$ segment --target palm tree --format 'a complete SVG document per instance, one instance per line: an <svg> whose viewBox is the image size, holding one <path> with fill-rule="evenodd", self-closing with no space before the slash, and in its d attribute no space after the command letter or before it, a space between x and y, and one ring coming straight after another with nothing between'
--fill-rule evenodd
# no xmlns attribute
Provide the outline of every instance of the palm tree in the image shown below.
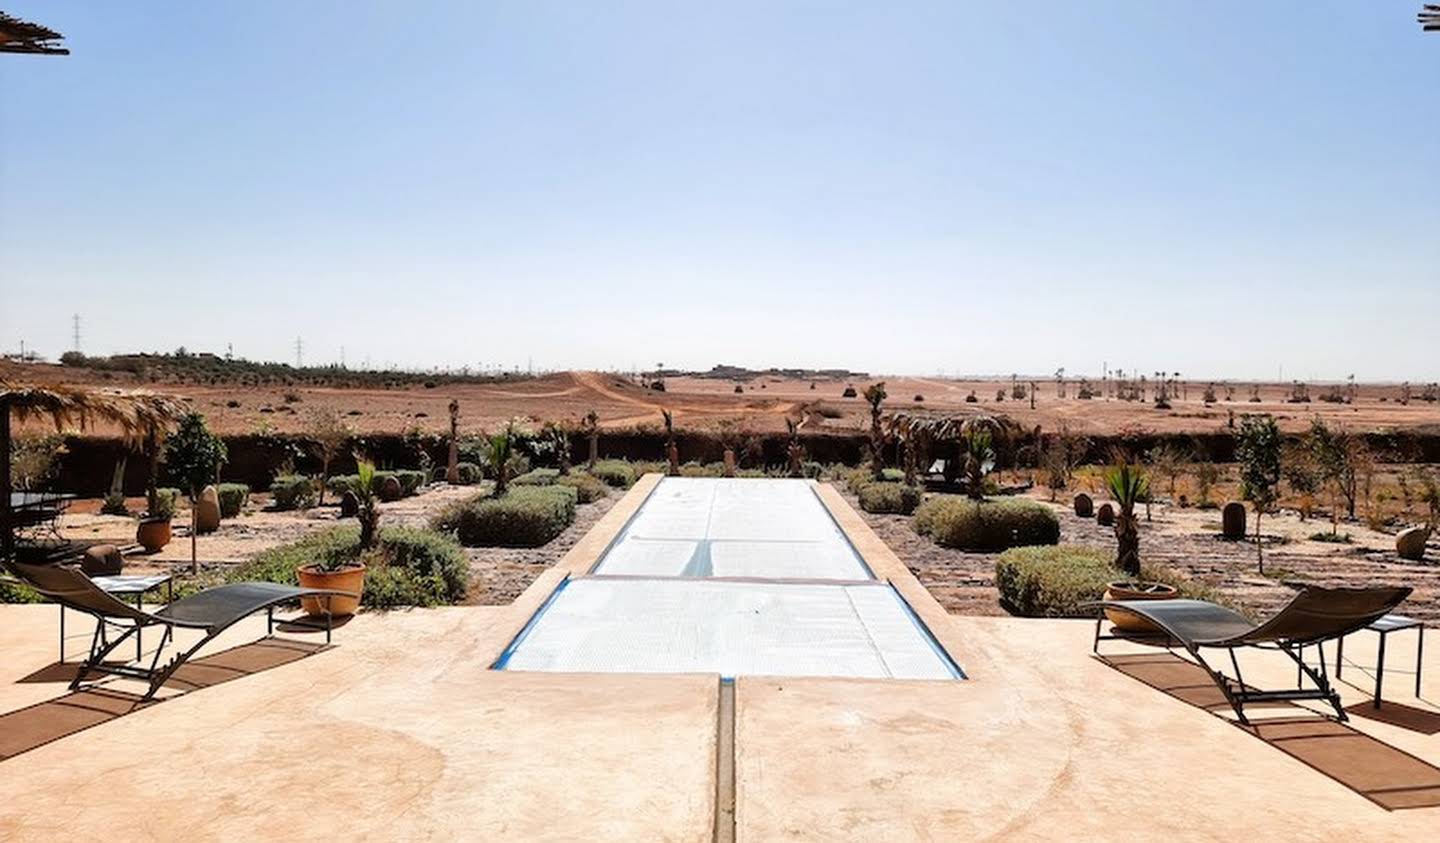
<svg viewBox="0 0 1440 843"><path fill-rule="evenodd" d="M1107 472L1105 478L1107 490L1118 505L1119 510L1115 518L1114 529L1118 545L1115 565L1133 580L1138 580L1140 576L1138 521L1135 515L1135 503L1149 498L1149 479L1140 467L1123 461Z"/></svg>
<svg viewBox="0 0 1440 843"><path fill-rule="evenodd" d="M170 397L142 391L92 390L63 386L18 385L0 382L0 559L11 559L14 549L11 510L11 419L21 423L33 418L51 421L58 432L69 425L84 429L93 424L109 425L117 429L126 444L134 447L149 441L157 441L162 432L177 422L188 411L183 403Z"/></svg>
<svg viewBox="0 0 1440 843"><path fill-rule="evenodd" d="M871 422L870 457L872 478L877 481L883 480L884 458L883 454L884 440L880 408L887 395L884 382L878 382L866 388L863 396L870 406Z"/></svg>

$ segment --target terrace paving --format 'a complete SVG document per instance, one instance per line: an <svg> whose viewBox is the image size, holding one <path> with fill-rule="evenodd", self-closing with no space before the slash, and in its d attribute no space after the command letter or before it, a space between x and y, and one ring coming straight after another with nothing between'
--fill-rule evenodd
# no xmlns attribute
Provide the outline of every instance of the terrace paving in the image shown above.
<svg viewBox="0 0 1440 843"><path fill-rule="evenodd" d="M565 573L592 560L638 502L632 494L510 607L470 607L363 614L337 631L333 649L270 659L261 648L242 647L188 673L190 688L132 712L113 695L138 686L116 681L106 711L70 719L90 727L29 749L21 736L66 731L63 670L53 668L57 610L47 606L0 606L0 713L0 749L7 796L0 803L0 838L219 839L346 833L360 838L706 840L714 837L719 685L717 676L494 672L486 668ZM1352 639L1342 692L1356 714L1347 730L1310 717L1300 726L1265 726L1258 735L1198 706L1215 696L1154 650L1114 645L1144 657L1116 668L1090 655L1091 622L946 616L855 514L834 509L836 494L821 494L878 576L892 580L972 679L942 682L741 677L735 691L735 838L743 841L816 840L1083 839L1117 834L1183 839L1426 838L1440 825L1440 807L1387 810L1379 802L1440 804L1440 648L1429 648L1424 701L1411 695L1414 635L1399 632L1389 640L1386 722L1366 715L1374 641ZM1245 654L1241 664L1259 684L1293 681L1293 670L1271 654ZM232 629L215 650L255 640L263 620Z"/></svg>

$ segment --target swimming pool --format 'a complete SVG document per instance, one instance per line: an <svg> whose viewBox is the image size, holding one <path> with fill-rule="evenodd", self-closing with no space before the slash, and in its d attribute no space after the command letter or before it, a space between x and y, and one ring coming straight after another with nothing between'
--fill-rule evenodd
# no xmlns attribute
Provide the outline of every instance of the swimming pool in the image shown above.
<svg viewBox="0 0 1440 843"><path fill-rule="evenodd" d="M725 677L751 675L942 679L964 678L960 670L891 584L877 579L819 499L812 481L789 479L666 478L660 481L586 575L566 579L532 616L494 665L495 669L568 672L717 673Z"/></svg>

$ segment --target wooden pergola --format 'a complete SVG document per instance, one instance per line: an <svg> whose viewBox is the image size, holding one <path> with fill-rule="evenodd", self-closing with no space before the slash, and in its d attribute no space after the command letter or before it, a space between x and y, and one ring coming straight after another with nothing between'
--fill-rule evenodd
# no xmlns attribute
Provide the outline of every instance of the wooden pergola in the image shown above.
<svg viewBox="0 0 1440 843"><path fill-rule="evenodd" d="M51 55L68 55L70 51L56 43L64 39L63 35L44 26L19 19L0 11L0 52Z"/></svg>
<svg viewBox="0 0 1440 843"><path fill-rule="evenodd" d="M64 386L19 385L0 382L0 560L11 559L14 551L14 538L12 526L11 419L22 423L30 419L41 419L52 423L58 432L71 425L83 429L98 423L116 428L127 443L137 446L148 441L153 446L161 432L173 426L186 411L186 406L176 398L143 391L95 390Z"/></svg>

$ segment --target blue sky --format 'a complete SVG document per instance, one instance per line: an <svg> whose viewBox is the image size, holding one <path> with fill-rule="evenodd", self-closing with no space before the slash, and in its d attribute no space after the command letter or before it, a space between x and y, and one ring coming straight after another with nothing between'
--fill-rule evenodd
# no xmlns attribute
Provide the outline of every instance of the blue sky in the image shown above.
<svg viewBox="0 0 1440 843"><path fill-rule="evenodd" d="M70 314L81 313L87 353L198 348L287 361L301 335L308 360L374 363L609 368L654 365L820 365L902 373L1098 372L1101 365L1209 376L1422 379L1440 376L1440 35L1423 35L1414 19L1419 2L639 3L106 3L12 0L6 10L65 32L71 57L0 56L0 350L27 345L54 357L70 346Z"/></svg>

